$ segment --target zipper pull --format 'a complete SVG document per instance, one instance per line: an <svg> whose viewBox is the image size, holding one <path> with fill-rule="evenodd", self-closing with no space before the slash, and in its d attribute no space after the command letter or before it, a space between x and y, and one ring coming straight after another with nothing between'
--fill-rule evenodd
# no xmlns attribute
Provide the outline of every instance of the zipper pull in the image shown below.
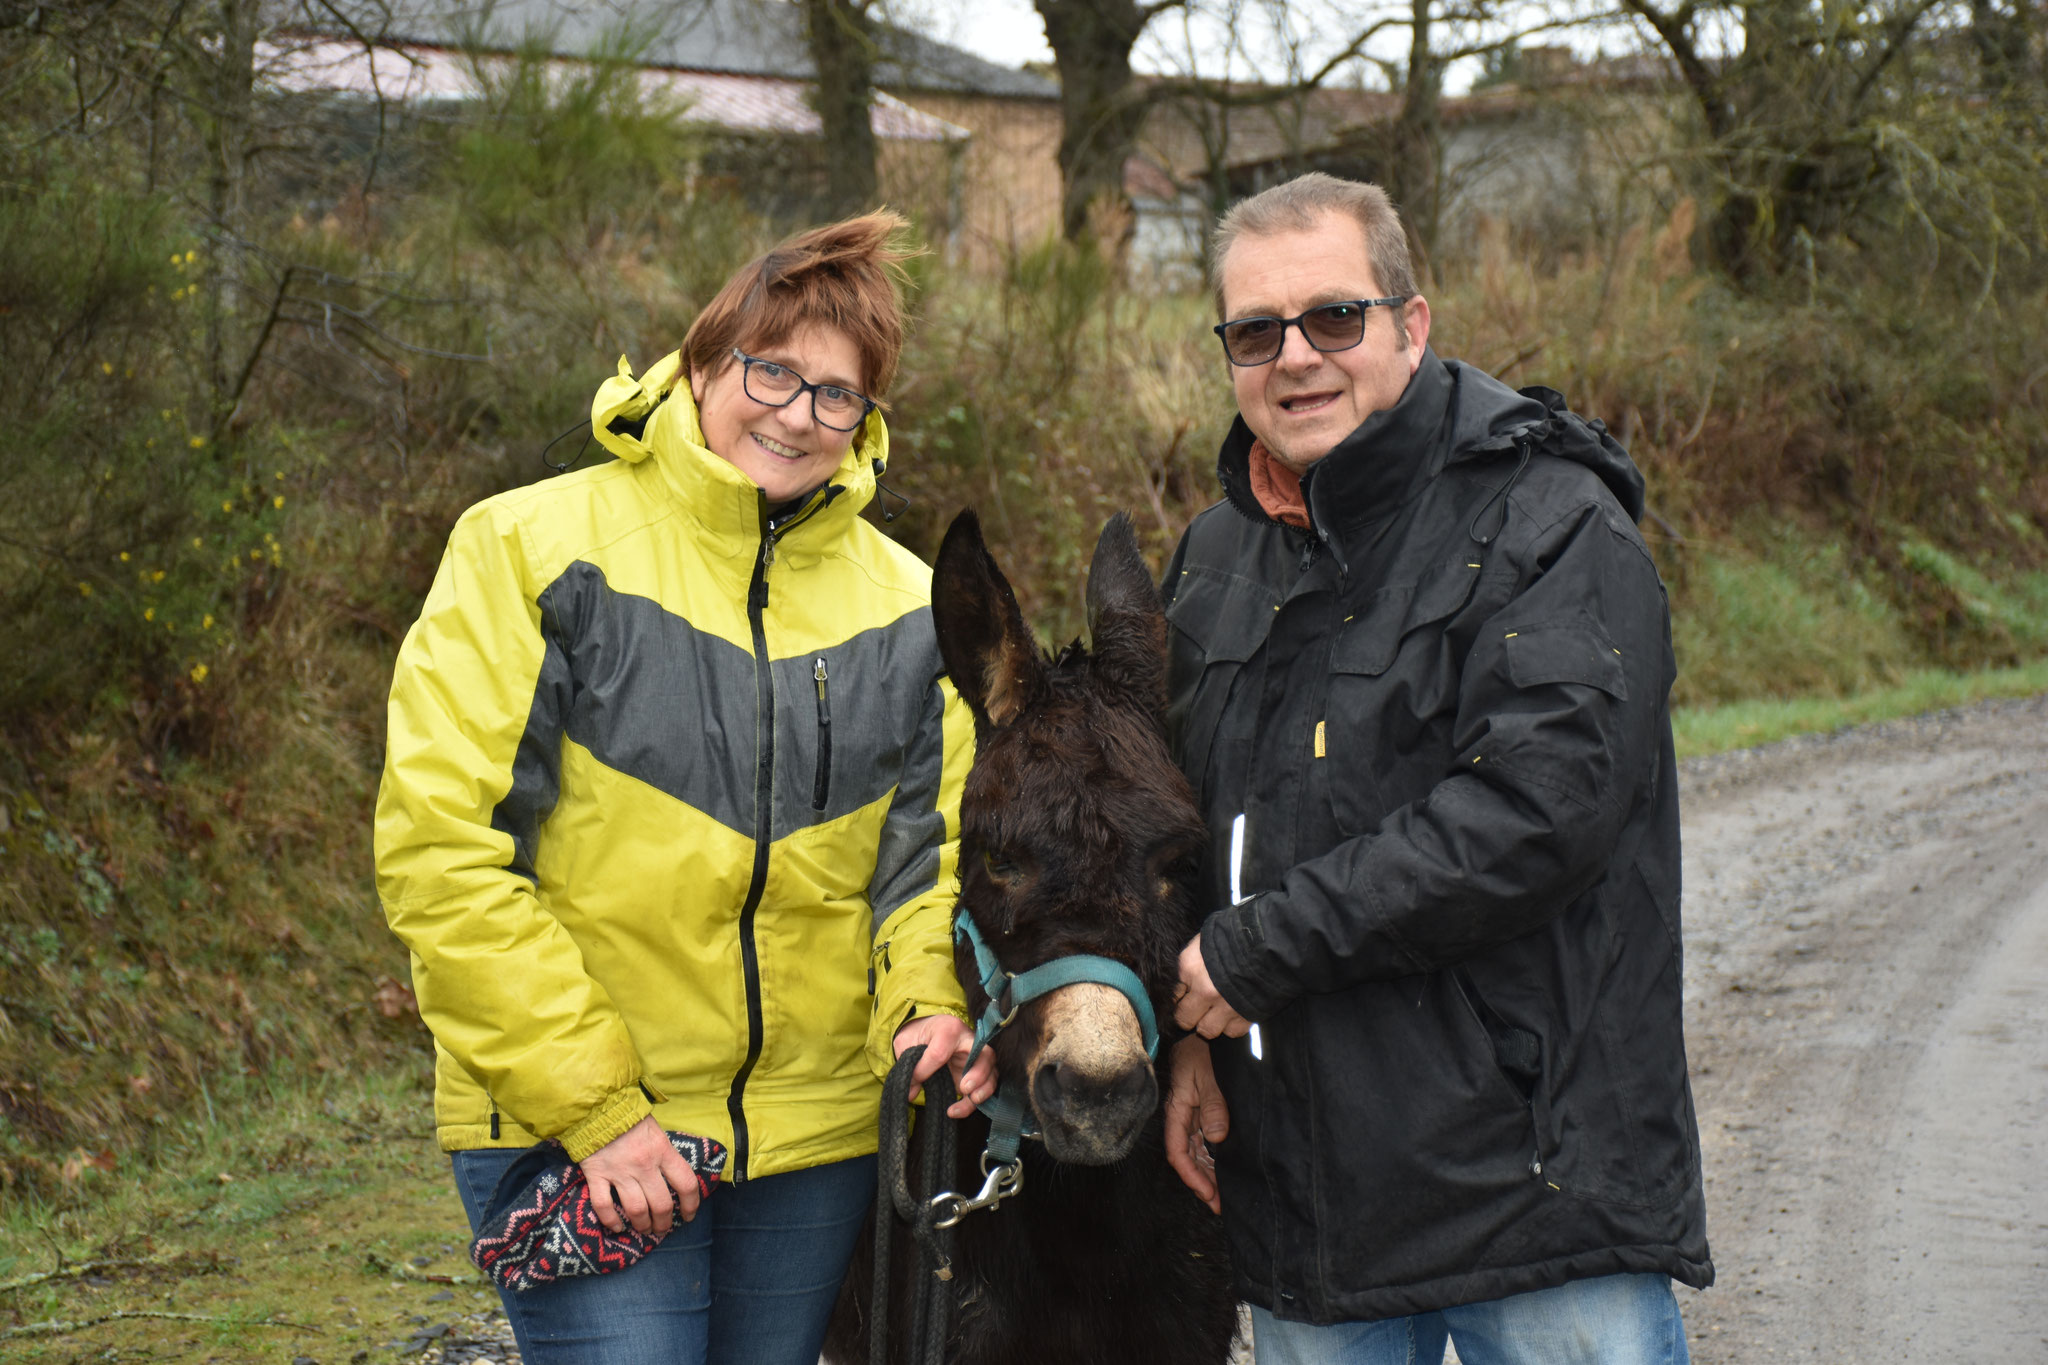
<svg viewBox="0 0 2048 1365"><path fill-rule="evenodd" d="M827 688L828 679L826 656L816 656L813 673L816 687L817 715L817 763L812 804L813 811L823 812L828 805L831 768L831 721Z"/></svg>
<svg viewBox="0 0 2048 1365"><path fill-rule="evenodd" d="M749 610L758 612L766 610L769 598L768 571L775 559L775 541L772 533L764 533L762 547L748 597Z"/></svg>

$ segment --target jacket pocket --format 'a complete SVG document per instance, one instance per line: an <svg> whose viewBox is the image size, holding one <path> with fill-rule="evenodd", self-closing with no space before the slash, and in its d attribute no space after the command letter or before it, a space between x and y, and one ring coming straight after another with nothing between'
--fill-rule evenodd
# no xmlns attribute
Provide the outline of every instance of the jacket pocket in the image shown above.
<svg viewBox="0 0 2048 1365"><path fill-rule="evenodd" d="M1579 617L1533 624L1507 634L1504 643L1510 681L1518 688L1526 689L1558 683L1573 683L1594 687L1618 700L1626 701L1629 694L1620 652L1601 628L1588 617Z"/></svg>
<svg viewBox="0 0 2048 1365"><path fill-rule="evenodd" d="M817 755L813 786L812 809L817 812L825 811L828 802L830 789L832 752L831 739L831 718L828 688L828 660L821 655L815 659L813 673L815 685L817 717Z"/></svg>
<svg viewBox="0 0 2048 1365"><path fill-rule="evenodd" d="M1265 644L1280 597L1275 590L1249 579L1197 568L1186 573L1165 613L1170 629L1168 732L1174 753L1199 800L1204 798L1217 731L1236 678Z"/></svg>
<svg viewBox="0 0 2048 1365"><path fill-rule="evenodd" d="M1415 582L1388 586L1354 608L1331 646L1329 688L1324 711L1324 741L1316 757L1326 760L1330 806L1338 830L1348 837L1375 829L1390 809L1414 798L1440 777L1451 748L1461 675L1460 657L1451 639L1451 623L1471 599L1480 571L1463 560L1440 567Z"/></svg>
<svg viewBox="0 0 2048 1365"><path fill-rule="evenodd" d="M1461 560L1437 566L1414 582L1383 587L1348 617L1333 649L1332 667L1337 671L1365 676L1378 676L1388 671L1411 634L1432 623L1452 618L1471 598L1482 567L1478 562Z"/></svg>
<svg viewBox="0 0 2048 1365"><path fill-rule="evenodd" d="M1543 1078L1543 1038L1535 1032L1509 1022L1487 1003L1468 969L1459 965L1450 974L1461 998L1491 1044L1494 1064L1503 1079L1519 1097L1528 1114L1529 1125L1527 1166L1531 1177L1544 1177L1544 1150L1545 1112L1548 1108Z"/></svg>
<svg viewBox="0 0 2048 1365"><path fill-rule="evenodd" d="M1165 614L1168 623L1192 644L1194 656L1205 663L1249 660L1264 643L1281 597L1272 587L1250 579L1203 569L1188 570Z"/></svg>

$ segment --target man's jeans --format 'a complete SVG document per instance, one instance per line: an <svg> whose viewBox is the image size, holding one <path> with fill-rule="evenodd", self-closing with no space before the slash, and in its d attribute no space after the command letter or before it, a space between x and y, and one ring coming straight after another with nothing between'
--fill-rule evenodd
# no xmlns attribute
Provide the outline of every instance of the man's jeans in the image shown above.
<svg viewBox="0 0 2048 1365"><path fill-rule="evenodd" d="M1682 1320L1667 1277L1657 1274L1625 1274L1575 1281L1563 1286L1401 1318L1320 1326L1278 1320L1262 1308L1252 1308L1257 1365L1440 1365L1447 1341L1454 1343L1462 1365L1688 1365L1689 1357Z"/></svg>
<svg viewBox="0 0 2048 1365"><path fill-rule="evenodd" d="M620 1273L572 1278L501 1296L526 1365L815 1365L831 1311L875 1187L875 1158L871 1156L715 1188L691 1223L678 1223L647 1258ZM519 1149L480 1149L453 1153L454 1178L473 1230L505 1168L522 1153Z"/></svg>

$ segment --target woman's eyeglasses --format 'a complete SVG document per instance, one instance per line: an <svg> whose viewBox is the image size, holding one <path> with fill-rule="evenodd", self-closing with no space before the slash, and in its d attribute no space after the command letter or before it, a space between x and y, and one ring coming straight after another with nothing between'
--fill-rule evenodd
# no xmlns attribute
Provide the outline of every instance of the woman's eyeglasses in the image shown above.
<svg viewBox="0 0 2048 1365"><path fill-rule="evenodd" d="M1368 309L1405 304L1408 296L1383 298L1336 301L1312 308L1294 317L1250 316L1225 322L1212 328L1221 339L1228 360L1236 366L1255 366L1273 362L1282 352L1287 327L1298 327L1307 343L1321 353L1347 350L1361 344Z"/></svg>
<svg viewBox="0 0 2048 1365"><path fill-rule="evenodd" d="M852 432L877 405L875 401L856 391L835 385L810 383L788 366L749 355L734 347L731 355L743 365L743 388L749 398L766 406L784 407L806 391L811 394L813 418L821 425L842 432Z"/></svg>

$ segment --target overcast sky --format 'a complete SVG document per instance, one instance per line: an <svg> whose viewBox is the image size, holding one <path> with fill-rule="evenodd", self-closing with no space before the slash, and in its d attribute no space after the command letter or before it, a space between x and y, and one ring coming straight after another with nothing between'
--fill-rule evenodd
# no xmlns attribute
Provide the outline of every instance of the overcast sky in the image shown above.
<svg viewBox="0 0 2048 1365"><path fill-rule="evenodd" d="M940 40L965 49L997 64L1013 67L1036 61L1051 62L1053 53L1045 41L1043 26L1030 0L968 0L956 6L918 4L916 8L923 11L945 10L926 31Z"/></svg>
<svg viewBox="0 0 2048 1365"><path fill-rule="evenodd" d="M1185 72L1192 63L1203 75L1248 77L1258 72L1276 79L1284 75L1285 57L1274 23L1276 8L1269 0L1243 0L1234 43L1227 28L1213 17L1224 9L1227 0L1195 5L1192 17L1184 11L1164 13L1149 26L1132 55L1135 70L1158 73ZM1053 58L1032 0L971 0L949 4L944 0L887 0L893 13L914 15L919 26L933 36L1009 67ZM1303 50L1312 59L1326 58L1353 30L1345 11L1362 8L1361 0L1289 0L1288 11L1300 32ZM1405 35L1393 34L1383 47L1385 55L1394 56L1405 49Z"/></svg>
<svg viewBox="0 0 2048 1365"><path fill-rule="evenodd" d="M1276 12L1284 12L1305 60L1313 65L1327 59L1368 19L1388 12L1386 0L1291 0L1283 7L1266 0L1242 0L1235 40L1215 17L1229 0L1209 0L1192 19L1171 11L1153 22L1132 55L1135 70L1159 73L1187 72L1191 64L1203 76L1279 80L1286 77L1285 40L1275 24ZM1007 67L1053 60L1040 20L1030 0L885 0L894 20ZM1613 51L1631 46L1626 34L1610 28L1604 37L1590 30L1531 38L1530 44L1566 43L1588 57L1604 46ZM1383 61L1406 61L1407 30L1395 28L1378 35L1370 50ZM1451 93L1462 93L1478 70L1476 61L1455 66L1446 85ZM1367 83L1383 87L1384 78L1372 71ZM1357 78L1348 74L1338 77L1341 84Z"/></svg>

